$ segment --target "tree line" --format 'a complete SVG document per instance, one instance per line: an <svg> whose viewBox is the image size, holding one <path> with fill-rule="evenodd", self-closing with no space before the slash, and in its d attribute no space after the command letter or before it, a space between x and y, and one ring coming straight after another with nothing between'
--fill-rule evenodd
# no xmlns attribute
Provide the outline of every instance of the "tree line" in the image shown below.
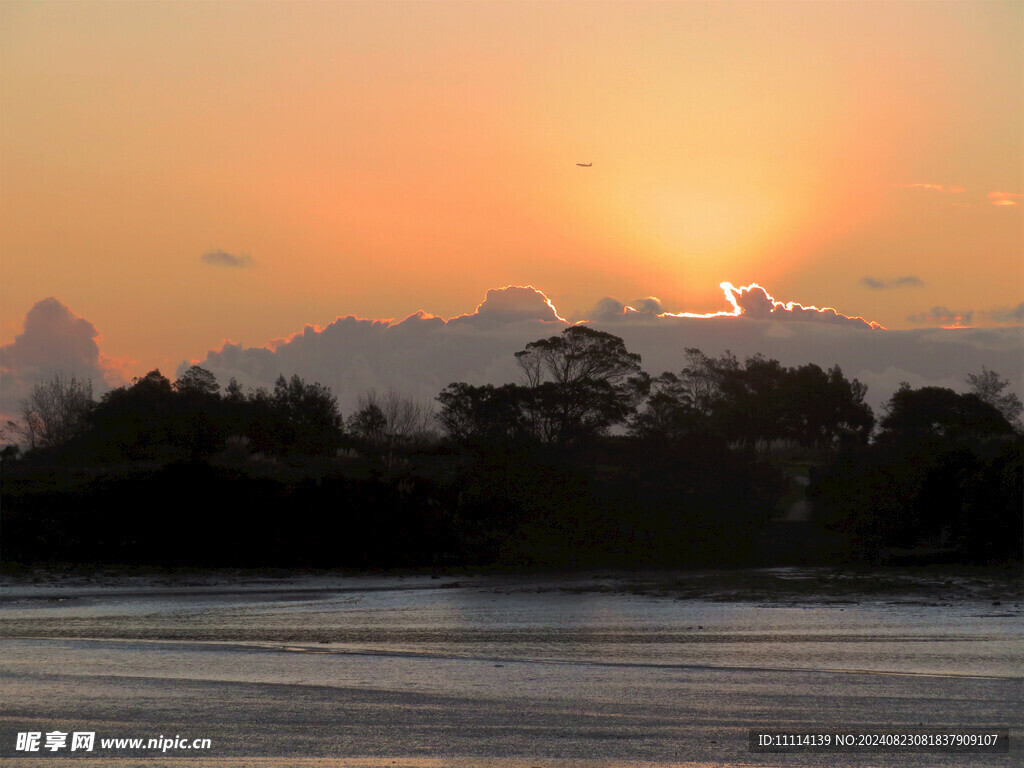
<svg viewBox="0 0 1024 768"><path fill-rule="evenodd" d="M226 566L240 560L278 564L374 567L452 563L524 565L762 564L773 557L764 544L766 531L794 493L795 474L806 472L814 525L800 534L829 533L843 541L829 556L875 562L902 548L979 562L1020 557L1021 404L1000 375L987 369L968 378L969 392L901 385L878 420L865 400L866 387L840 370L809 364L790 368L758 354L741 362L728 351L716 358L688 348L684 369L650 377L620 338L582 325L528 344L515 355L521 381L498 386L451 383L436 397L436 408L391 391L365 393L346 420L328 387L281 375L272 389L244 390L233 378L222 391L212 372L193 365L173 383L156 370L93 401L91 383L59 376L36 386L7 432L29 449L21 461L10 446L4 452L4 547L7 560L150 557L155 561ZM180 494L202 481L221 506L247 510L245 531L230 514L212 515ZM156 531L170 519L207 533L201 553L193 542L169 547ZM146 498L150 515L116 512L129 499ZM54 466L64 479L54 488Z"/></svg>
<svg viewBox="0 0 1024 768"><path fill-rule="evenodd" d="M665 372L654 378L643 372L639 355L629 352L620 338L585 326L572 326L559 335L532 342L514 356L522 372L522 383L474 386L461 382L449 384L438 396L439 411L393 391L364 393L347 421L342 418L335 395L323 385L281 375L272 388L244 389L232 378L223 393L212 372L193 364L173 383L156 370L93 401L91 382L57 375L35 386L23 405L22 422L7 422L6 433L31 449L48 449L80 439L102 461L115 456L129 460L186 454L204 456L223 448L228 437L243 437L254 452L283 456L333 455L341 448L392 450L403 444L438 441L437 426L448 440L464 445L543 444L566 448L609 435L610 429L635 439L676 440L711 434L739 447L780 443L821 451L874 442L939 437L1013 434L1023 407L1004 379L992 370L969 376L967 394L936 387L913 389L904 382L890 400L880 422L864 400L868 388L856 379L847 379L838 365L826 371L813 363L789 368L758 354L741 363L728 351L715 359L692 347L686 350L687 365L680 372Z"/></svg>

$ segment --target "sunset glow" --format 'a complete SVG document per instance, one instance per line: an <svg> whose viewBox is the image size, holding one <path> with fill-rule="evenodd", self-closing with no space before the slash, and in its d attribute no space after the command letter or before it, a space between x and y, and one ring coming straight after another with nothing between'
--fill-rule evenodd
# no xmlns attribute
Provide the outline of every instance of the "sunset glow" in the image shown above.
<svg viewBox="0 0 1024 768"><path fill-rule="evenodd" d="M1024 294L1022 6L1018 3L610 2L193 3L9 2L0 5L0 346L13 344L33 306L50 296L102 332L98 353L132 377L157 367L169 372L231 342L271 350L307 328L325 328L338 317L407 318L418 311L455 319L499 286L538 286L556 319L579 322L604 298L652 297L666 316L720 318L740 315L742 301L759 301L766 315L806 311L890 329L941 327L932 307L957 307L979 325L1011 325Z"/></svg>
<svg viewBox="0 0 1024 768"><path fill-rule="evenodd" d="M845 315L830 307L805 306L795 301L785 302L777 300L762 287L756 283L737 288L728 282L722 282L719 286L723 289L726 301L733 307L732 311L722 311L711 313L664 313L664 316L698 318L737 317L747 314L756 316L760 314L763 319L778 317L780 313L816 313L821 316L843 320L859 321L876 330L886 330L879 324L860 317L852 317ZM759 303L759 311L752 312L743 306L748 295Z"/></svg>
<svg viewBox="0 0 1024 768"><path fill-rule="evenodd" d="M1020 722L1024 440L1024 0L0 0L0 623L3 755L56 767L64 753L86 764L555 768L929 764L1006 765L1021 755Z"/></svg>

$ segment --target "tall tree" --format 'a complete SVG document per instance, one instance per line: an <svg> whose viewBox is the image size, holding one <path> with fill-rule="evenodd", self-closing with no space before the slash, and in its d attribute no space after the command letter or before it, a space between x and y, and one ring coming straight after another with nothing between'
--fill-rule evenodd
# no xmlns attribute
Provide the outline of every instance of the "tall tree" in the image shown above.
<svg viewBox="0 0 1024 768"><path fill-rule="evenodd" d="M786 369L776 360L755 354L742 364L728 350L718 358L711 358L694 347L686 350L688 364L679 375L664 374L653 382L646 409L634 419L634 432L642 428L659 430L668 427L666 419L671 418L677 431L715 433L735 443L771 442L778 440L792 440L807 448L826 448L840 441L866 442L875 420L870 408L864 401L866 387L855 379L847 380L838 365L826 372L814 364Z"/></svg>
<svg viewBox="0 0 1024 768"><path fill-rule="evenodd" d="M214 374L208 370L198 365L192 365L180 376L174 384L174 388L178 393L210 396L217 395L221 389Z"/></svg>
<svg viewBox="0 0 1024 768"><path fill-rule="evenodd" d="M35 384L28 397L22 404L22 423L8 422L8 430L19 439L24 441L30 449L51 447L66 442L86 428L88 416L94 406L91 380L79 380L73 376L69 378L59 373L48 380Z"/></svg>
<svg viewBox="0 0 1024 768"><path fill-rule="evenodd" d="M388 441L388 420L380 406L374 401L363 401L363 396L361 396L358 410L351 414L346 422L346 432L363 446L378 449L385 447Z"/></svg>
<svg viewBox="0 0 1024 768"><path fill-rule="evenodd" d="M870 407L863 401L868 388L856 379L847 380L838 365L826 372L816 365L810 364L787 370L783 381L782 414L785 436L808 448L827 448L838 442L865 444L874 425L874 416Z"/></svg>
<svg viewBox="0 0 1024 768"><path fill-rule="evenodd" d="M194 457L207 455L221 448L226 438L231 418L230 405L224 402L220 395L220 387L213 373L198 365L191 365L173 385L175 392L175 444L186 450Z"/></svg>
<svg viewBox="0 0 1024 768"><path fill-rule="evenodd" d="M498 388L492 385L474 386L460 382L448 385L439 395L437 399L441 406L436 420L451 437L462 443L490 445L509 443L533 434L525 405L530 399L530 388L508 383Z"/></svg>
<svg viewBox="0 0 1024 768"><path fill-rule="evenodd" d="M514 356L524 374L525 383L535 394L530 414L537 434L548 441L563 445L591 434L600 434L609 427L625 420L647 387L647 378L640 367L641 355L628 352L622 338L584 326L578 325L568 328L560 335L530 343Z"/></svg>
<svg viewBox="0 0 1024 768"><path fill-rule="evenodd" d="M296 374L290 380L281 375L276 381L271 400L274 413L287 428L278 444L278 450L288 453L313 454L332 453L339 447L343 424L336 398L327 387L318 383L307 383Z"/></svg>
<svg viewBox="0 0 1024 768"><path fill-rule="evenodd" d="M953 440L985 437L1013 433L1013 427L997 408L974 394L959 394L948 388L928 387L913 390L905 381L894 394L886 406L887 413L880 423L879 440L885 442L909 441L927 439Z"/></svg>
<svg viewBox="0 0 1024 768"><path fill-rule="evenodd" d="M1007 421L1019 429L1021 414L1024 410L1024 406L1016 394L1011 391L1005 391L1010 382L995 371L990 371L983 366L981 374L969 374L966 379L971 393L977 396L983 401L998 409Z"/></svg>
<svg viewBox="0 0 1024 768"><path fill-rule="evenodd" d="M650 382L649 392L642 409L636 411L630 419L629 426L629 433L635 437L678 440L699 430L704 421L703 416L694 405L694 397L692 391L680 377L670 372L664 372Z"/></svg>
<svg viewBox="0 0 1024 768"><path fill-rule="evenodd" d="M724 395L725 378L740 370L738 359L727 349L720 358L711 358L696 348L686 348L687 365L681 373L680 378L689 400L696 411L706 419L710 419L721 405Z"/></svg>
<svg viewBox="0 0 1024 768"><path fill-rule="evenodd" d="M175 412L175 394L171 382L156 369L139 378L134 379L131 385L114 389L104 395L91 416L91 436L98 441L98 450L110 452L131 459L149 459L167 455L175 449L175 434L179 431Z"/></svg>

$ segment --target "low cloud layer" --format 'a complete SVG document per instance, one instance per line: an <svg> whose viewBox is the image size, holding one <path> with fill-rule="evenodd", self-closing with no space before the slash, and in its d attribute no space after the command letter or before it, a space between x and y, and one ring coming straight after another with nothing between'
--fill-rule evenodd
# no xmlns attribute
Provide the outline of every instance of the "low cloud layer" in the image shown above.
<svg viewBox="0 0 1024 768"><path fill-rule="evenodd" d="M101 354L99 346L100 335L91 322L76 315L56 298L50 297L37 302L27 313L22 331L11 344L0 346L0 412L5 420L19 414L21 401L27 397L33 385L57 373L92 380L94 392L101 392L112 386L122 384L125 378L118 362Z"/></svg>
<svg viewBox="0 0 1024 768"><path fill-rule="evenodd" d="M777 300L757 284L737 288L722 284L725 309L712 313L665 312L661 302L651 296L626 302L606 296L588 315L585 323L623 338L629 350L641 354L644 369L652 375L684 368L687 347L696 347L715 357L729 349L741 359L761 352L791 367L810 362L827 368L838 363L846 374L869 385L868 401L877 411L903 380L915 386L936 385L963 390L966 375L987 368L1008 377L1015 392L1024 395L1024 304L996 310L957 313L940 306L914 317L916 322L960 326L954 331L934 327L909 331L886 331L868 321L834 311ZM278 375L295 375L330 386L346 416L356 407L357 398L368 390L392 388L430 403L448 383L498 384L521 379L513 356L530 342L558 334L569 325L543 293L531 287L510 286L489 291L475 311L445 320L421 310L397 322L342 316L323 328L308 326L292 336L249 348L228 342L196 361L211 370L223 386L234 376L244 387L271 387ZM23 332L10 344L0 347L0 409L7 418L16 415L33 384L58 372L92 380L97 393L127 380L115 361L102 354L98 329L53 297L37 303L26 315ZM965 328L981 316L1013 327ZM191 364L184 361L177 371L163 372L172 378Z"/></svg>
<svg viewBox="0 0 1024 768"><path fill-rule="evenodd" d="M892 279L887 279L879 280L867 275L858 282L862 285L873 290L880 290L904 288L921 287L925 285L924 281L917 277L912 275L908 275Z"/></svg>
<svg viewBox="0 0 1024 768"><path fill-rule="evenodd" d="M203 254L200 258L203 263L212 266L239 268L246 268L254 266L255 263L251 256L246 254L236 255L226 252L220 249L214 249Z"/></svg>
<svg viewBox="0 0 1024 768"><path fill-rule="evenodd" d="M881 325L860 317L847 316L830 307L819 308L814 306L805 306L796 302L784 302L777 300L756 283L737 289L725 282L722 287L725 291L727 300L745 317L758 320L793 321L838 324L858 328L882 329Z"/></svg>
<svg viewBox="0 0 1024 768"><path fill-rule="evenodd" d="M869 384L868 400L877 411L904 379L916 386L931 384L963 389L965 376L987 367L1009 377L1017 392L1021 391L1020 371L1024 368L1024 328L887 331L861 318L851 318L828 308L822 309L776 300L761 287L722 285L728 310L704 314L664 312L660 301L653 298L624 302L607 296L586 316L588 325L622 337L630 350L641 354L644 368L649 374L682 370L686 347L698 347L711 356L730 350L742 359L760 352L791 366L812 362L827 368L838 363L847 375ZM223 385L232 376L245 386L271 386L276 376L296 374L332 387L345 414L355 407L357 396L369 389L392 388L429 402L450 382L461 381L477 384L518 381L520 377L513 355L531 341L556 335L568 326L542 293L532 288L508 287L490 291L476 311L447 320L420 311L396 323L350 317L339 318L321 330L310 326L291 337L255 349L227 343L197 362L213 371Z"/></svg>
<svg viewBox="0 0 1024 768"><path fill-rule="evenodd" d="M725 302L730 308L710 313L667 312L663 310L661 302L653 297L634 300L626 304L609 297L604 298L582 319L593 322L641 321L649 317L705 319L740 317L762 320L841 324L863 329L883 329L879 324L861 318L844 315L829 307L823 308L803 305L797 302L782 302L770 295L766 289L755 283L738 288L726 281L720 284L723 291Z"/></svg>
<svg viewBox="0 0 1024 768"><path fill-rule="evenodd" d="M935 306L924 312L912 314L907 317L908 322L919 324L937 325L947 327L967 326L972 323L974 315L973 310L954 310L944 306Z"/></svg>
<svg viewBox="0 0 1024 768"><path fill-rule="evenodd" d="M1024 301L1014 307L1002 309L993 310L991 314L992 319L997 323L1014 324L1024 323Z"/></svg>
<svg viewBox="0 0 1024 768"><path fill-rule="evenodd" d="M605 297L587 314L585 319L592 321L598 321L611 322L634 315L647 316L655 316L665 314L660 302L656 297L648 297L640 299L635 299L625 303L610 297Z"/></svg>
<svg viewBox="0 0 1024 768"><path fill-rule="evenodd" d="M927 311L913 314L907 317L908 322L921 325L929 325L947 328L958 328L970 326L975 323L989 325L1018 325L1024 322L1024 301L1015 306L981 310L963 309L956 310L943 306L934 306Z"/></svg>

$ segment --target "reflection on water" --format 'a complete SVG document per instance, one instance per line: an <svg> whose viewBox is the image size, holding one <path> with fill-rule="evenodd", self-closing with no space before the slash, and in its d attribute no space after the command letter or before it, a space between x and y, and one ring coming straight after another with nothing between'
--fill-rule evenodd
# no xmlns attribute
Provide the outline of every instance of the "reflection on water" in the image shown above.
<svg viewBox="0 0 1024 768"><path fill-rule="evenodd" d="M269 581L194 579L192 584L121 579L102 584L8 585L4 595L0 633L8 637L54 637L231 642L303 652L367 653L504 662L525 661L641 665L860 671L1014 677L1024 665L1020 598L994 581L965 593L960 581L942 577L859 596L847 589L838 594L820 589L826 569L789 569L781 575L792 581L812 582L812 589L777 594L776 600L732 591L736 577L716 580L717 590L710 588L706 574L662 575L649 579L616 575L565 577L323 577ZM754 585L780 576L776 571L743 574ZM708 597L694 598L696 583ZM724 582L731 600L723 601Z"/></svg>
<svg viewBox="0 0 1024 768"><path fill-rule="evenodd" d="M748 751L750 728L840 728L863 731L915 726L1019 730L1022 656L1020 596L1004 580L950 575L909 585L896 573L870 577L861 593L837 571L792 570L722 574L597 575L566 577L314 577L266 580L217 577L135 578L6 585L0 600L0 756L25 765L52 765L52 755L26 760L12 752L15 731L60 729L123 737L181 734L211 738L215 754L195 764L220 768L306 765L527 768L531 766L587 768L794 766L960 768L963 755L884 755L873 763L856 754L767 755ZM971 766L1020 765L1020 748L1008 755L970 755ZM180 759L138 754L131 765L180 765Z"/></svg>

